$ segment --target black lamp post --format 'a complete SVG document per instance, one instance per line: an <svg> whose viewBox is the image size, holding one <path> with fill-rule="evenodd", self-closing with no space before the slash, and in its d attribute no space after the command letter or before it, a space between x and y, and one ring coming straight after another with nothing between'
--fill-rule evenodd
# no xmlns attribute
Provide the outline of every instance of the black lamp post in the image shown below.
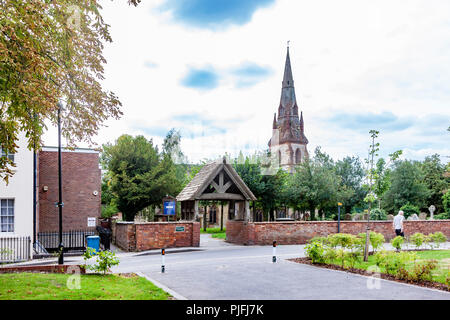
<svg viewBox="0 0 450 320"><path fill-rule="evenodd" d="M338 202L338 228L337 232L340 233L340 209L342 205L342 203Z"/></svg>
<svg viewBox="0 0 450 320"><path fill-rule="evenodd" d="M63 252L64 248L62 236L62 209L64 205L62 201L62 167L61 144L61 119L60 115L62 107L62 103L58 102L58 159L58 170L59 192L59 197L58 201L57 206L59 210L59 244L58 249L59 253L58 264L64 264L64 254Z"/></svg>

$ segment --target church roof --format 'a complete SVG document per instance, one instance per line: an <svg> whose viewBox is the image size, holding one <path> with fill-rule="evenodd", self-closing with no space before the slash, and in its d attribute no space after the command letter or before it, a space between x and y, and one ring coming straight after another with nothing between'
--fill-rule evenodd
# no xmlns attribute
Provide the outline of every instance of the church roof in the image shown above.
<svg viewBox="0 0 450 320"><path fill-rule="evenodd" d="M209 186L213 183L215 178L224 170L234 184L242 194L245 200L250 200L254 201L257 200L255 196L232 166L227 162L226 158L224 158L204 165L202 168L196 175L176 197L177 201L198 200Z"/></svg>

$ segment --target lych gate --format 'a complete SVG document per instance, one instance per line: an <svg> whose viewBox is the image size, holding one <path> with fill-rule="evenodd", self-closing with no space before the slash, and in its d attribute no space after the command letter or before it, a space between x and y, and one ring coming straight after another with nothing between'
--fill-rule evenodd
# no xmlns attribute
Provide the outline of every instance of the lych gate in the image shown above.
<svg viewBox="0 0 450 320"><path fill-rule="evenodd" d="M255 201L256 198L232 166L223 157L223 160L219 160L205 165L184 189L180 193L176 198L181 204L181 220L199 220L199 201L229 201L230 205L228 206L229 210L228 216L230 220L238 220L251 221L249 201Z"/></svg>

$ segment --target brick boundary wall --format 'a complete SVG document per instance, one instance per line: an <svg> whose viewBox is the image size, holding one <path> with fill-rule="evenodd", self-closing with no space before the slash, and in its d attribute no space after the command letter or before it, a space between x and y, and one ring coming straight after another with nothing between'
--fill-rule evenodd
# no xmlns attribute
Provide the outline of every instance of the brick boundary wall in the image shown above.
<svg viewBox="0 0 450 320"><path fill-rule="evenodd" d="M0 274L7 273L20 273L24 272L43 273L67 273L69 268L73 269L73 268L77 267L81 274L85 274L84 265L61 265L63 266L57 265L34 265L30 266L24 266L4 267L0 267Z"/></svg>
<svg viewBox="0 0 450 320"><path fill-rule="evenodd" d="M182 247L199 247L200 243L200 223L196 222L150 222L144 223L122 222L115 222L113 228L113 241L117 246L126 251L144 251L153 249ZM176 227L184 227L184 231L176 232Z"/></svg>
<svg viewBox="0 0 450 320"><path fill-rule="evenodd" d="M326 236L330 234L337 233L337 221L312 221L290 222L258 222L228 221L226 227L226 241L230 243L245 245L270 245L275 240L280 244L304 244L313 237L320 236ZM428 220L424 221L404 221L405 236L409 236L417 232L427 234L441 231L450 239L450 220ZM387 241L395 237L395 234L392 227L392 221L371 221L370 224L371 231L382 233ZM363 221L341 221L340 228L340 232L354 234L362 233L366 231L367 222Z"/></svg>

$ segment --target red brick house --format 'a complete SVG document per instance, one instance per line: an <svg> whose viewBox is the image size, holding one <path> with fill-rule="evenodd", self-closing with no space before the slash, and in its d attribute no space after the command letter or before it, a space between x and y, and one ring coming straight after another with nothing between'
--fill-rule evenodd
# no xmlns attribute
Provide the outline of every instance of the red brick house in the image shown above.
<svg viewBox="0 0 450 320"><path fill-rule="evenodd" d="M95 218L97 224L101 214L101 170L99 167L99 152L91 149L76 149L72 151L63 148L62 157L62 162L63 208L63 231L86 229L88 228L88 218ZM58 231L58 209L55 204L58 200L58 149L51 147L44 147L39 153L39 172L38 177L39 185L38 189L39 195L39 199L38 232Z"/></svg>
<svg viewBox="0 0 450 320"><path fill-rule="evenodd" d="M99 152L95 150L78 148L73 150L62 149L62 184L63 188L62 199L64 204L63 211L63 242L66 247L71 247L74 242L82 242L85 234L78 235L79 240L74 241L74 234L69 234L68 231L89 231L94 232L101 216L101 170L99 166ZM47 249L51 249L56 245L55 241L59 226L59 219L57 203L58 199L58 147L43 147L38 156L37 192L38 198L36 221L34 230L36 239Z"/></svg>

